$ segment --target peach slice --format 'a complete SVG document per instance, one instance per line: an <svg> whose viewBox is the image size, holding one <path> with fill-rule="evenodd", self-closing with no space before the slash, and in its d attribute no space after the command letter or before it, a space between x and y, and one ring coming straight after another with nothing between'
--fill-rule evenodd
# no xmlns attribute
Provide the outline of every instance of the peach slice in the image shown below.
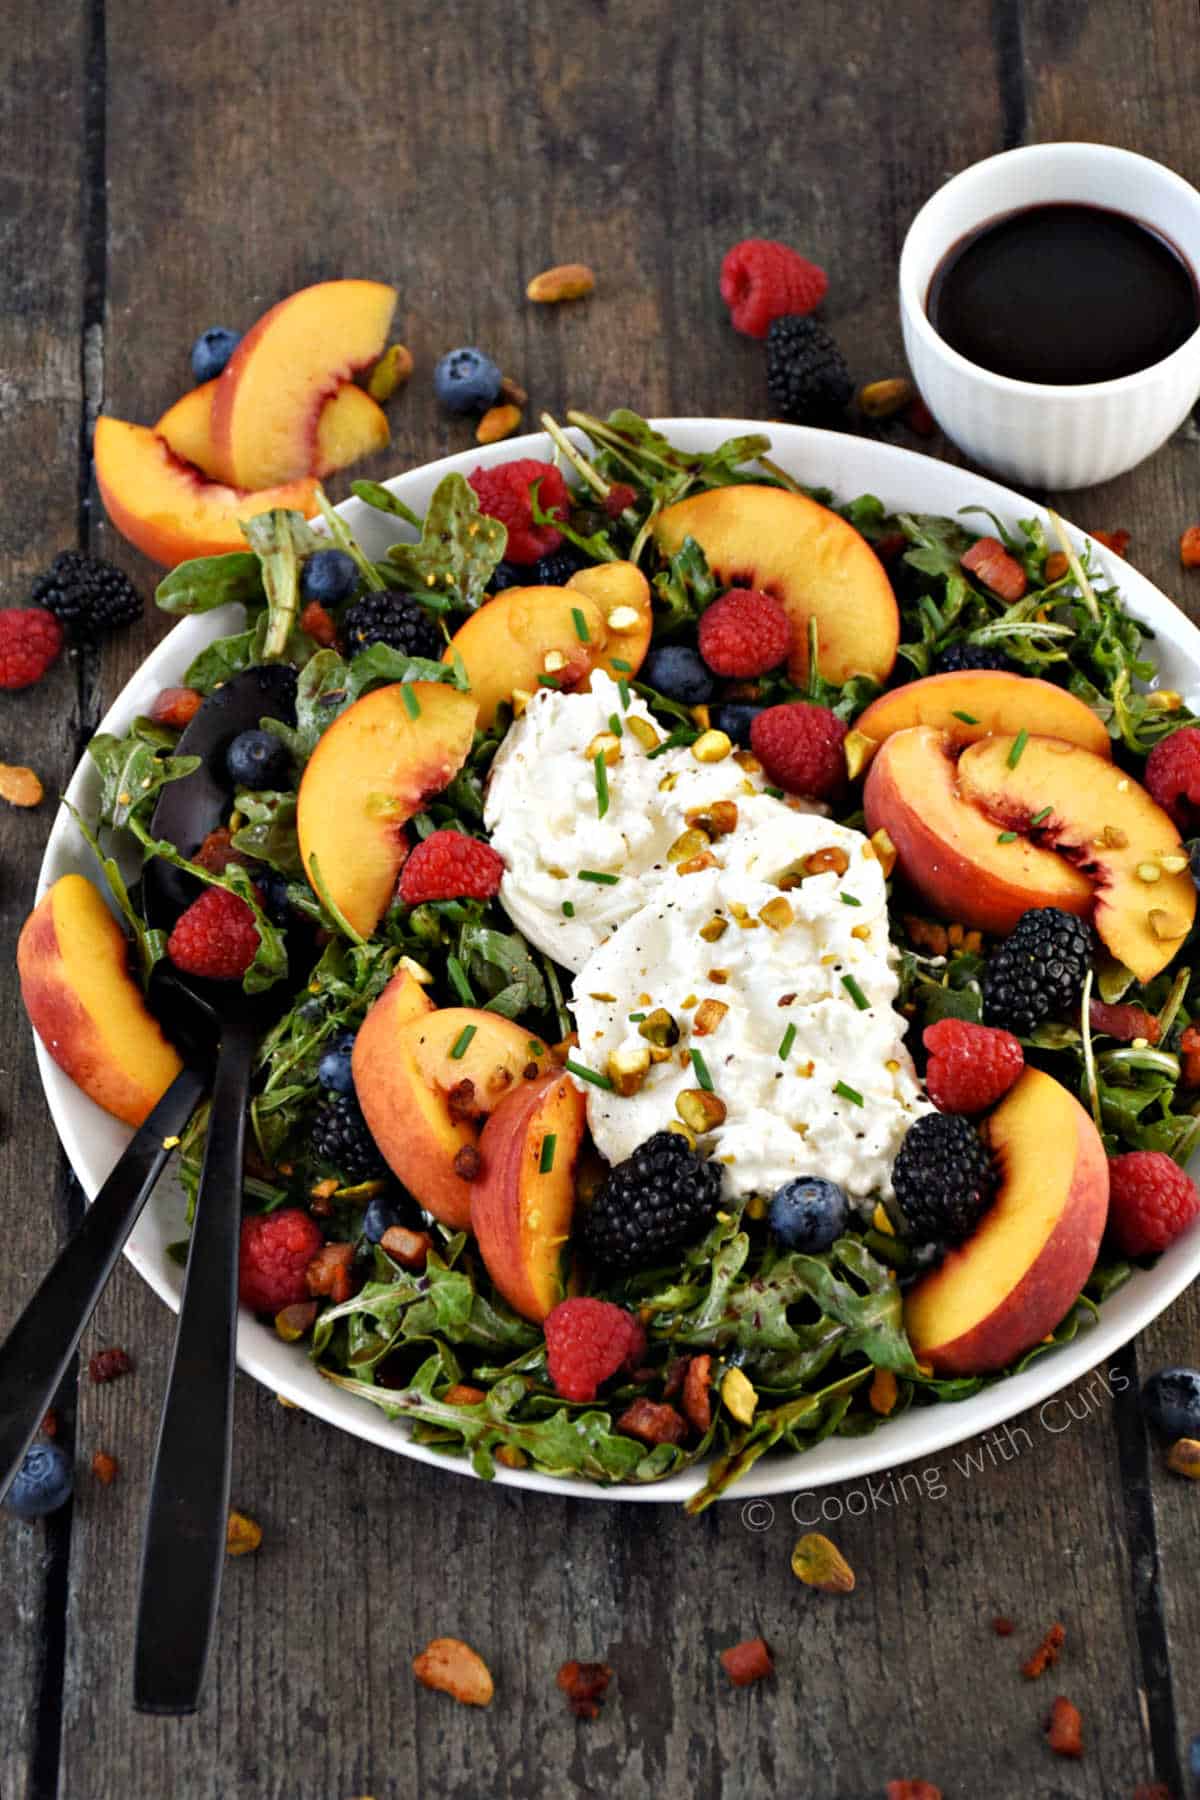
<svg viewBox="0 0 1200 1800"><path fill-rule="evenodd" d="M566 690L585 685L593 669L632 676L640 666L651 638L651 608L648 584L634 565L617 562L579 571L565 587L536 586L504 590L471 615L455 634L442 659L450 663L456 650L463 660L482 729L489 729L501 704L536 693L543 678Z"/></svg>
<svg viewBox="0 0 1200 1800"><path fill-rule="evenodd" d="M663 512L654 529L655 540L667 555L677 551L689 535L700 545L715 576L725 585L743 585L772 593L786 609L792 622L792 645L787 668L792 679L802 684L808 672L808 621L817 621L819 667L826 679L839 685L858 672L883 683L894 666L899 638L899 614L890 581L879 559L859 532L837 514L802 495L775 488L750 484L711 489L680 501Z"/></svg>
<svg viewBox="0 0 1200 1800"><path fill-rule="evenodd" d="M432 682L415 682L379 688L357 700L325 731L305 769L298 794L297 827L302 859L315 892L323 888L351 927L368 937L391 901L407 848L403 826L428 798L442 790L462 766L472 746L476 717L475 699L450 685ZM314 879L314 858L320 881Z"/></svg>
<svg viewBox="0 0 1200 1800"><path fill-rule="evenodd" d="M352 1062L356 1091L365 1119L386 1162L419 1203L454 1230L470 1227L473 1173L478 1173L478 1149L483 1121L520 1081L533 1081L547 1071L548 1048L525 1028L495 1013L465 1007L443 1008L404 1019L402 1005L388 988L368 1013L356 1038Z"/></svg>
<svg viewBox="0 0 1200 1800"><path fill-rule="evenodd" d="M152 560L170 568L180 561L247 548L239 521L273 508L291 508L311 517L317 510L315 481L308 478L247 493L203 478L193 467L177 458L153 430L103 415L96 423L94 453L97 483L107 513L118 531Z"/></svg>
<svg viewBox="0 0 1200 1800"><path fill-rule="evenodd" d="M1169 964L1192 925L1198 900L1179 833L1167 815L1131 776L1079 746L1037 736L1027 740L1018 756L1013 738L998 736L979 741L965 750L958 764L958 788L963 800L1005 829L1027 832L1036 813L1038 837L1091 882L1095 901L1092 917L1096 931L1110 953L1144 983Z"/></svg>
<svg viewBox="0 0 1200 1800"><path fill-rule="evenodd" d="M586 1100L570 1077L552 1072L512 1090L502 1099L483 1128L479 1144L483 1171L471 1190L471 1223L484 1262L498 1291L520 1315L541 1322L563 1296L562 1261L570 1230L575 1194L575 1168L586 1128Z"/></svg>
<svg viewBox="0 0 1200 1800"><path fill-rule="evenodd" d="M83 875L69 874L59 878L28 917L18 938L17 963L23 1000L33 1027L54 1061L99 1106L131 1126L139 1127L183 1067L181 1060L146 1005L141 989L128 970L128 943L97 889Z"/></svg>
<svg viewBox="0 0 1200 1800"><path fill-rule="evenodd" d="M961 797L953 746L946 735L928 726L917 726L889 735L872 763L863 792L868 831L886 830L898 852L898 867L907 882L937 914L951 920L996 933L1008 933L1027 908L1054 906L1084 917L1092 912L1093 884L1062 858L1023 837L1001 844L999 825Z"/></svg>
<svg viewBox="0 0 1200 1800"><path fill-rule="evenodd" d="M389 429L385 412L366 391L347 381L325 402L318 417L313 474L320 479L389 444ZM211 380L185 393L157 422L153 429L176 456L200 469L203 474L213 478L218 464L211 433L212 397L217 381Z"/></svg>
<svg viewBox="0 0 1200 1800"><path fill-rule="evenodd" d="M965 745L993 733L1014 734L1022 730L1075 743L1105 759L1111 758L1110 739L1103 723L1085 703L1067 691L1041 679L1000 671L979 670L948 673L918 679L885 693L867 707L854 724L853 733L872 742L859 746L860 770L879 744L895 733L921 724L943 731L955 745Z"/></svg>
<svg viewBox="0 0 1200 1800"><path fill-rule="evenodd" d="M1107 1218L1110 1175L1103 1145L1090 1116L1066 1088L1042 1071L1027 1069L993 1114L986 1129L1000 1177L996 1198L971 1238L910 1288L905 1303L905 1323L915 1355L942 1376L978 1375L1002 1369L1040 1342L1066 1315L1093 1269Z"/></svg>
<svg viewBox="0 0 1200 1800"><path fill-rule="evenodd" d="M384 350L398 294L390 285L364 280L336 280L309 286L278 303L243 337L217 381L213 396L211 429L218 473L226 480L251 489L294 479L314 467L318 418L326 401L344 381L375 362Z"/></svg>

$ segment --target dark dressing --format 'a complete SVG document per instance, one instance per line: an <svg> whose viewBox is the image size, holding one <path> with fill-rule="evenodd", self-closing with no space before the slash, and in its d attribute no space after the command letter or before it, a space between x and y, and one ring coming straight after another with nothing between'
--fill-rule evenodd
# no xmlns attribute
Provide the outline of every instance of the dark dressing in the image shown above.
<svg viewBox="0 0 1200 1800"><path fill-rule="evenodd" d="M953 245L932 276L925 308L940 337L971 362L996 374L1034 383L1071 385L1110 380L1148 368L1177 350L1200 325L1200 299L1193 271L1170 242L1130 215L1086 204L1054 203L1019 210L989 221Z"/></svg>

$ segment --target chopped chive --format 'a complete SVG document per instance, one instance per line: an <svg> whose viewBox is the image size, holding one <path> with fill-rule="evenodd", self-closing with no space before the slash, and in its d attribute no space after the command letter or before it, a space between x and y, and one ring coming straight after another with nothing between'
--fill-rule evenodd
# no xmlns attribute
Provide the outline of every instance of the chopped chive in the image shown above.
<svg viewBox="0 0 1200 1800"><path fill-rule="evenodd" d="M834 1092L841 1097L860 1106L864 1104L864 1098L860 1093L840 1079L834 1086Z"/></svg>
<svg viewBox="0 0 1200 1800"><path fill-rule="evenodd" d="M456 956L450 955L447 959L447 975L450 983L462 1003L469 1006L474 1005L475 998L468 978L462 964Z"/></svg>
<svg viewBox="0 0 1200 1800"><path fill-rule="evenodd" d="M693 1068L698 1082L702 1089L710 1092L714 1091L712 1079L700 1049L692 1047L689 1053Z"/></svg>
<svg viewBox="0 0 1200 1800"><path fill-rule="evenodd" d="M574 917L575 913L575 908L573 903L569 900L564 900L561 904L561 910L564 916L568 918Z"/></svg>
<svg viewBox="0 0 1200 1800"><path fill-rule="evenodd" d="M416 720L420 715L421 710L419 699L408 684L402 684L401 688L403 703L411 719Z"/></svg>
<svg viewBox="0 0 1200 1800"><path fill-rule="evenodd" d="M572 616L577 637L580 642L585 644L590 642L590 634L585 616L581 609L572 607Z"/></svg>
<svg viewBox="0 0 1200 1800"><path fill-rule="evenodd" d="M1017 841L1018 834L1014 831L1009 830L999 834L996 840L998 844L1008 844Z"/></svg>
<svg viewBox="0 0 1200 1800"><path fill-rule="evenodd" d="M789 1023L778 1048L778 1055L781 1060L787 1060L795 1040L797 1029L794 1023Z"/></svg>
<svg viewBox="0 0 1200 1800"><path fill-rule="evenodd" d="M839 897L842 904L853 907L861 907L861 901L853 895L843 891L840 893Z"/></svg>
<svg viewBox="0 0 1200 1800"><path fill-rule="evenodd" d="M639 1022L644 1021L647 1016L645 1012L641 1011L631 1012L627 1017L630 1022Z"/></svg>
<svg viewBox="0 0 1200 1800"><path fill-rule="evenodd" d="M552 1172L554 1166L557 1137L555 1133L548 1133L543 1140L539 1163L539 1173L544 1174Z"/></svg>
<svg viewBox="0 0 1200 1800"><path fill-rule="evenodd" d="M682 725L676 727L661 743L647 753L647 760L655 759L668 751L684 744L694 742L699 734L696 730Z"/></svg>
<svg viewBox="0 0 1200 1800"><path fill-rule="evenodd" d="M974 725L979 723L979 719L965 711L954 710L952 716L969 725Z"/></svg>
<svg viewBox="0 0 1200 1800"><path fill-rule="evenodd" d="M618 681L618 687L622 708L627 711L630 704L630 692L628 680L624 677L620 677Z"/></svg>
<svg viewBox="0 0 1200 1800"><path fill-rule="evenodd" d="M1053 809L1051 805L1048 805L1043 808L1031 818L1030 824L1035 826L1043 822L1051 813Z"/></svg>
<svg viewBox="0 0 1200 1800"><path fill-rule="evenodd" d="M611 732L618 738L623 737L624 728L619 713L615 712L609 716L609 727Z"/></svg>
<svg viewBox="0 0 1200 1800"><path fill-rule="evenodd" d="M842 975L842 985L860 1012L869 1012L872 1005L852 975Z"/></svg>
<svg viewBox="0 0 1200 1800"><path fill-rule="evenodd" d="M613 657L611 660L611 666L618 671L627 674L632 673L632 665L627 661Z"/></svg>
<svg viewBox="0 0 1200 1800"><path fill-rule="evenodd" d="M556 690L560 688L560 683L555 677L544 674L539 674L537 678L539 685Z"/></svg>
<svg viewBox="0 0 1200 1800"><path fill-rule="evenodd" d="M619 877L613 874L585 869L580 869L577 873L578 879L602 885L614 885L618 883Z"/></svg>
<svg viewBox="0 0 1200 1800"><path fill-rule="evenodd" d="M598 751L593 760L597 798L597 816L603 819L609 808L609 794L606 762L602 751Z"/></svg>
<svg viewBox="0 0 1200 1800"><path fill-rule="evenodd" d="M769 785L764 787L764 792L769 796L773 798L780 799L784 799L784 790L777 786Z"/></svg>
<svg viewBox="0 0 1200 1800"><path fill-rule="evenodd" d="M476 1025L470 1024L463 1028L451 1049L450 1054L452 1059L459 1060L464 1056L477 1030Z"/></svg>
<svg viewBox="0 0 1200 1800"><path fill-rule="evenodd" d="M1028 741L1029 734L1026 728L1021 728L1016 737L1008 755L1007 764L1010 769L1015 769L1020 760Z"/></svg>
<svg viewBox="0 0 1200 1800"><path fill-rule="evenodd" d="M608 1076L592 1070L567 1058L564 1064L566 1070L582 1080L606 1091L612 1091L613 1084Z"/></svg>

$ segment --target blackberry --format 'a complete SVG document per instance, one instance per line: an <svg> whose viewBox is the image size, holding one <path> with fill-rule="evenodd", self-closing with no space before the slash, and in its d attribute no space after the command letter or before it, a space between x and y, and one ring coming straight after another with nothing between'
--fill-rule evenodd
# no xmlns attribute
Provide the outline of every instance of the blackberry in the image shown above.
<svg viewBox="0 0 1200 1800"><path fill-rule="evenodd" d="M385 590L368 594L348 608L342 620L342 631L347 651L351 658L376 643L383 643L405 654L435 659L439 658L444 644L439 630L414 596L396 590Z"/></svg>
<svg viewBox="0 0 1200 1800"><path fill-rule="evenodd" d="M767 332L766 373L768 396L773 410L787 420L812 424L837 423L853 396L854 385L841 350L827 329L809 316L784 315L772 321Z"/></svg>
<svg viewBox="0 0 1200 1800"><path fill-rule="evenodd" d="M626 1160L613 1167L595 1195L582 1232L585 1248L595 1261L613 1269L629 1269L654 1263L702 1235L715 1217L721 1188L721 1168L692 1151L681 1134L662 1130L649 1137Z"/></svg>
<svg viewBox="0 0 1200 1800"><path fill-rule="evenodd" d="M586 565L586 559L579 550L567 541L561 548L538 559L534 569L534 580L537 585L557 586L564 585L582 567Z"/></svg>
<svg viewBox="0 0 1200 1800"><path fill-rule="evenodd" d="M1094 937L1089 924L1058 908L1034 908L1025 912L1004 944L990 957L982 977L985 1022L1027 1037L1046 1017L1066 1015L1079 1004L1083 983L1094 952Z"/></svg>
<svg viewBox="0 0 1200 1800"><path fill-rule="evenodd" d="M529 580L528 571L507 560L501 560L496 566L487 584L489 592L493 595L510 588L527 585Z"/></svg>
<svg viewBox="0 0 1200 1800"><path fill-rule="evenodd" d="M975 644L964 640L946 646L937 653L935 659L935 672L940 674L972 670L985 670L1015 673L1023 673L1019 665L1002 650L993 646Z"/></svg>
<svg viewBox="0 0 1200 1800"><path fill-rule="evenodd" d="M314 1156L339 1174L345 1181L356 1182L385 1174L386 1169L354 1094L344 1094L321 1103L315 1113L311 1131L311 1145Z"/></svg>
<svg viewBox="0 0 1200 1800"><path fill-rule="evenodd" d="M31 596L33 602L49 610L76 641L95 642L142 616L142 600L128 577L112 563L67 549L56 556L51 566L34 581Z"/></svg>
<svg viewBox="0 0 1200 1800"><path fill-rule="evenodd" d="M904 1138L893 1169L893 1188L913 1239L952 1246L968 1239L993 1197L995 1174L989 1153L974 1126L963 1116L933 1113L915 1121Z"/></svg>

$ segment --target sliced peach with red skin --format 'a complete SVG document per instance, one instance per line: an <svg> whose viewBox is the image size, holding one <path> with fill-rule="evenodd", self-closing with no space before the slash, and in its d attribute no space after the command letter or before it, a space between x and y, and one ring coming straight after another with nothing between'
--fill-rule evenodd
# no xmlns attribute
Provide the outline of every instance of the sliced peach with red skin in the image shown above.
<svg viewBox="0 0 1200 1800"><path fill-rule="evenodd" d="M470 1227L473 1163L477 1161L482 1123L520 1082L535 1080L547 1070L549 1050L526 1029L495 1013L464 1007L437 1009L404 1018L398 1001L389 1001L390 987L369 1011L357 1035L352 1060L356 1093L365 1118L384 1159L421 1205L454 1230Z"/></svg>
<svg viewBox="0 0 1200 1800"><path fill-rule="evenodd" d="M385 412L366 391L347 381L324 404L318 417L313 467L308 472L321 479L388 445L390 432ZM187 392L159 419L153 428L176 456L200 469L203 474L215 478L218 462L211 431L214 379Z"/></svg>
<svg viewBox="0 0 1200 1800"><path fill-rule="evenodd" d="M97 889L82 875L61 876L25 921L17 945L17 963L23 1000L33 1027L54 1061L98 1106L133 1127L140 1125L184 1066L146 1004L140 987L128 969L128 943Z"/></svg>
<svg viewBox="0 0 1200 1800"><path fill-rule="evenodd" d="M1042 1341L1065 1318L1093 1269L1107 1219L1110 1176L1103 1143L1089 1115L1070 1092L1046 1073L1029 1067L984 1126L997 1167L998 1185L995 1199L972 1236L909 1289L905 1303L905 1326L915 1355L941 1376L975 1376L1001 1370Z"/></svg>
<svg viewBox="0 0 1200 1800"><path fill-rule="evenodd" d="M334 280L299 290L273 307L244 335L217 381L213 396L211 430L217 470L224 479L250 489L297 478L315 466L318 421L324 405L342 383L376 362L386 346L397 294L390 285L364 280Z"/></svg>
<svg viewBox="0 0 1200 1800"><path fill-rule="evenodd" d="M860 747L861 762L874 753L874 748L896 732L916 726L929 726L944 732L954 745L965 745L992 734L1034 733L1075 743L1105 759L1111 758L1110 740L1104 724L1086 704L1066 690L1040 679L1003 671L965 670L918 679L886 692L868 706L854 723L853 733L872 742Z"/></svg>
<svg viewBox="0 0 1200 1800"><path fill-rule="evenodd" d="M539 1323L563 1297L562 1264L574 1207L576 1162L586 1129L586 1100L571 1078L553 1071L508 1092L484 1125L478 1146L483 1170L471 1190L471 1225L493 1284L514 1310L526 1318Z"/></svg>
<svg viewBox="0 0 1200 1800"><path fill-rule="evenodd" d="M157 563L170 567L181 561L247 548L240 521L276 507L297 510L309 517L317 511L316 484L310 477L255 492L242 492L203 477L193 466L180 460L152 430L105 416L97 419L94 443L95 470L101 498L114 527L132 544Z"/></svg>
<svg viewBox="0 0 1200 1800"><path fill-rule="evenodd" d="M899 640L899 614L891 584L881 562L861 534L839 515L803 495L756 484L739 484L704 491L666 508L654 526L655 541L666 554L674 554L689 536L699 544L715 577L724 586L744 586L769 592L786 608L793 630L787 672L801 685L807 678L809 622L816 620L819 670L827 680L840 685L856 673L884 682L894 666Z"/></svg>

